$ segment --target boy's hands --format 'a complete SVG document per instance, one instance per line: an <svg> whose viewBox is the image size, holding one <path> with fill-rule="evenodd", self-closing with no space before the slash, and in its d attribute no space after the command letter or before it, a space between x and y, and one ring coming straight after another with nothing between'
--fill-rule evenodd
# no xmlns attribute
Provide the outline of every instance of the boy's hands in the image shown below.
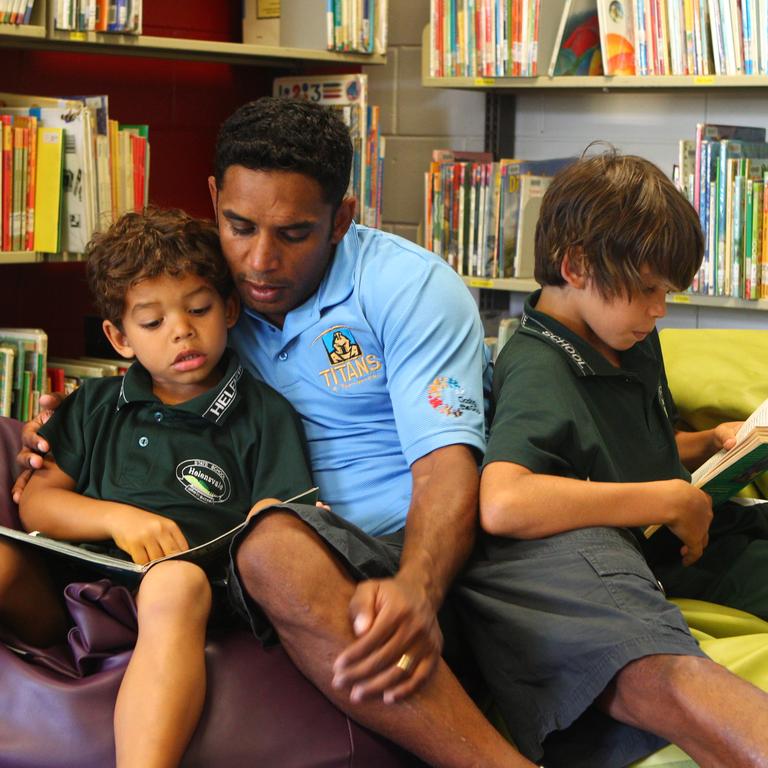
<svg viewBox="0 0 768 768"><path fill-rule="evenodd" d="M736 445L736 434L744 422L724 422L715 427L712 431L712 438L714 449L713 453L723 449L729 450Z"/></svg>
<svg viewBox="0 0 768 768"><path fill-rule="evenodd" d="M683 543L681 550L683 565L690 565L700 558L708 542L708 531L713 517L711 496L681 479L660 482L670 485L666 497L667 508L671 516L666 525Z"/></svg>
<svg viewBox="0 0 768 768"><path fill-rule="evenodd" d="M110 536L119 548L128 553L135 563L143 564L164 556L187 550L189 546L179 527L173 520L129 505L119 504L111 508L104 520Z"/></svg>

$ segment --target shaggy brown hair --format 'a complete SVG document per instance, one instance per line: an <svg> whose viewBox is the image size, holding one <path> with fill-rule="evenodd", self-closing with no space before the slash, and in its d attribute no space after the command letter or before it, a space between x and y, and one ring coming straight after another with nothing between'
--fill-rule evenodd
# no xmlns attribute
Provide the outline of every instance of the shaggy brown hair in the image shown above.
<svg viewBox="0 0 768 768"><path fill-rule="evenodd" d="M613 150L595 156L585 157L564 169L556 175L544 196L535 234L535 279L542 285L560 286L565 282L561 275L561 263L566 252L580 264L603 297L609 299L624 295L629 298L642 287L641 268L648 267L678 290L687 288L700 266L703 255L703 242L698 215L688 201L660 169L650 162L637 156L622 156Z"/></svg>
<svg viewBox="0 0 768 768"><path fill-rule="evenodd" d="M122 330L122 319L125 308L125 298L129 289L141 280L166 275L176 277L192 273L209 282L222 297L227 299L235 286L222 253L217 229L213 223L191 217L182 210L149 208L142 213L130 212L123 215L104 232L95 234L86 249L88 282L100 315Z"/></svg>

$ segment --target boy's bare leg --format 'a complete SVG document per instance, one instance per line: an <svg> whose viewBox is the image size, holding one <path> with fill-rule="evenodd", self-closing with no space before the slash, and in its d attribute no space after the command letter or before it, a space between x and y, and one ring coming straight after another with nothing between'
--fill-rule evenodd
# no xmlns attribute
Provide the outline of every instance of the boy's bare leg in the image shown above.
<svg viewBox="0 0 768 768"><path fill-rule="evenodd" d="M615 719L655 733L678 745L703 768L760 768L768 765L768 695L709 659L694 656L654 655L635 660L621 670L599 700L600 706Z"/></svg>
<svg viewBox="0 0 768 768"><path fill-rule="evenodd" d="M277 630L283 645L294 662L325 695L352 718L412 752L433 766L472 766L513 768L533 765L497 733L467 695L443 661L421 690L401 702L386 705L380 700L357 703L350 701L349 692L332 688L332 665L336 657L354 638L347 609L356 585L321 539L304 523L288 513L272 512L266 514L240 548L237 557L238 570L245 587L267 614Z"/></svg>
<svg viewBox="0 0 768 768"><path fill-rule="evenodd" d="M137 598L139 632L136 646L118 694L114 718L117 768L170 768L179 764L201 714L205 698L206 676L204 651L206 626L211 606L211 591L206 575L194 564L171 560L155 566L143 577Z"/></svg>
<svg viewBox="0 0 768 768"><path fill-rule="evenodd" d="M8 541L0 541L0 625L8 629L20 639L34 646L43 648L63 639L66 635L67 621L63 600L56 592L49 578L43 562L29 549Z"/></svg>

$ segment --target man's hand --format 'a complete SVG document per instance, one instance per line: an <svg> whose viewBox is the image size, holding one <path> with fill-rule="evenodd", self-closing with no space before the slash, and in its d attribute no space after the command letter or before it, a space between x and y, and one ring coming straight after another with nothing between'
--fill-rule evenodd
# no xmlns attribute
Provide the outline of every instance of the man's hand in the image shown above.
<svg viewBox="0 0 768 768"><path fill-rule="evenodd" d="M713 517L711 497L699 489L682 480L661 481L669 484L668 508L673 518L666 525L683 543L681 551L683 565L690 565L700 558L708 543L708 531Z"/></svg>
<svg viewBox="0 0 768 768"><path fill-rule="evenodd" d="M40 396L40 410L37 416L25 424L22 433L22 447L17 456L17 463L22 469L12 488L12 497L15 503L19 503L23 490L26 486L33 471L43 467L43 457L50 449L48 442L38 435L38 431L47 421L63 399L63 395L59 393L53 393Z"/></svg>
<svg viewBox="0 0 768 768"><path fill-rule="evenodd" d="M381 696L385 703L392 703L413 693L430 677L440 658L443 640L435 611L425 591L399 575L391 579L362 581L358 586L350 602L350 619L357 639L338 656L333 666L335 688L350 688L350 699L354 702Z"/></svg>
<svg viewBox="0 0 768 768"><path fill-rule="evenodd" d="M143 564L164 556L187 550L189 546L177 524L171 519L128 505L120 504L111 509L104 520L109 534L119 548L128 553L134 562Z"/></svg>

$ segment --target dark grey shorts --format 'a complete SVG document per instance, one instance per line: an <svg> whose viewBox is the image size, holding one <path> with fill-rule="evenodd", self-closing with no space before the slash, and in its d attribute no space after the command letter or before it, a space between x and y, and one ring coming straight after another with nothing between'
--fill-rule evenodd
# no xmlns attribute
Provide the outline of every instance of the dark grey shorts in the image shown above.
<svg viewBox="0 0 768 768"><path fill-rule="evenodd" d="M320 536L354 579L360 581L371 578L386 578L394 575L398 568L404 535L404 531L381 537L373 537L331 512L319 507L301 504L286 504L279 507L296 515ZM242 617L249 623L255 635L264 643L275 642L277 638L273 628L263 612L243 588L236 564L236 553L241 544L259 523L259 515L253 517L244 529L238 533L231 543L228 582L231 603Z"/></svg>
<svg viewBox="0 0 768 768"><path fill-rule="evenodd" d="M677 608L667 600L630 533L621 529L589 528L534 541L481 538L475 555L454 587L454 600L464 631L517 747L531 760L554 766L611 768L625 765L666 743L652 734L617 723L590 706L621 668L632 661L651 654L703 655Z"/></svg>

